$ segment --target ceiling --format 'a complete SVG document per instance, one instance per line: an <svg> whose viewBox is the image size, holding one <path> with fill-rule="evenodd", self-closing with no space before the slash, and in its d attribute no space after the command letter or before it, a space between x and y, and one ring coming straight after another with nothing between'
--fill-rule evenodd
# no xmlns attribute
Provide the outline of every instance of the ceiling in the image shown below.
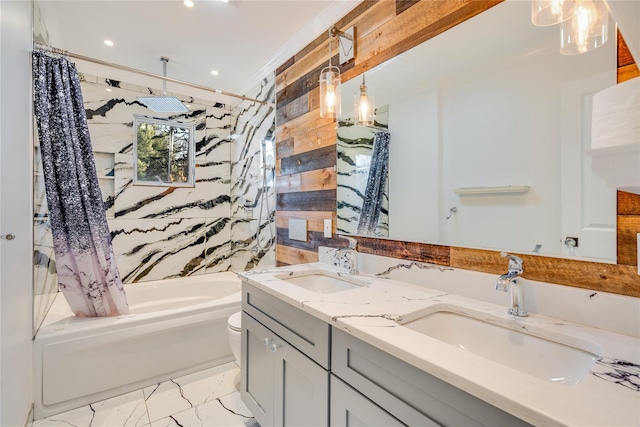
<svg viewBox="0 0 640 427"><path fill-rule="evenodd" d="M47 40L49 45L77 54L157 74L162 74L161 56L168 57L167 75L172 78L242 95L256 85L258 81L295 54L358 4L358 0L232 0L227 3L213 0L195 0L193 8L186 7L181 0L154 0L116 1L89 0L79 1L37 0L34 24L35 42ZM104 44L106 38L115 44L111 47ZM210 72L214 69L218 71L217 77Z"/></svg>

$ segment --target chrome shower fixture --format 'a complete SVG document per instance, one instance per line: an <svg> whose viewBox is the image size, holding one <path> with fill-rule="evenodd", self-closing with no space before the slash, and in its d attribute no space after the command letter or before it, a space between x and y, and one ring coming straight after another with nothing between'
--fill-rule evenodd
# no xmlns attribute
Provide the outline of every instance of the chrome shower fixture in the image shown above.
<svg viewBox="0 0 640 427"><path fill-rule="evenodd" d="M166 113L187 113L189 110L178 98L166 95L166 80L163 80L163 96L152 96L138 97L138 100L144 104L148 108L155 112ZM163 63L163 77L167 77L167 63L169 62L169 58L165 57L160 58Z"/></svg>

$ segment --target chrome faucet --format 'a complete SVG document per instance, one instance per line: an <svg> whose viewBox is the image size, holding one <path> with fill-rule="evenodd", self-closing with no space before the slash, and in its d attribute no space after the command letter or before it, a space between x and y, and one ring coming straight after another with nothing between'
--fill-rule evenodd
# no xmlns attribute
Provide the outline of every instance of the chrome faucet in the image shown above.
<svg viewBox="0 0 640 427"><path fill-rule="evenodd" d="M349 274L358 274L357 257L357 252L356 248L357 244L357 240L354 238L342 235L338 235L338 237L342 238L347 240L349 244L348 248L338 248L337 251L338 253L343 252L348 254L348 258L350 269Z"/></svg>
<svg viewBox="0 0 640 427"><path fill-rule="evenodd" d="M524 317L528 315L524 308L524 292L522 286L517 282L516 278L521 276L524 270L523 267L523 261L520 257L503 252L501 252L501 256L509 258L508 270L507 274L500 275L495 285L495 289L500 291L507 292L510 287L511 293L510 306L508 310L508 313L515 316Z"/></svg>

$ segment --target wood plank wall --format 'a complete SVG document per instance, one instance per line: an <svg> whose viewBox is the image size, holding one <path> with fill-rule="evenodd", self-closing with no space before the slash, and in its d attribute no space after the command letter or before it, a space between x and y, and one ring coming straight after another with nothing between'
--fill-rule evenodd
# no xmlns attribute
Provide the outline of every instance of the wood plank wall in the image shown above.
<svg viewBox="0 0 640 427"><path fill-rule="evenodd" d="M617 81L620 83L640 76L640 70L634 60L629 50L625 41L618 30L617 35L617 42L618 46L617 51L618 66L617 73Z"/></svg>
<svg viewBox="0 0 640 427"><path fill-rule="evenodd" d="M317 246L344 247L347 243L335 235L336 213L336 124L334 120L320 118L318 79L320 71L328 62L328 35L324 33L276 70L276 139L277 143L276 186L277 197L276 216L277 238L276 261L279 266L318 261ZM476 15L503 1L501 0L464 0L434 1L393 0L371 1L365 0L335 24L339 30L355 26L356 50L354 59L341 67L342 79L346 81ZM527 267L524 277L548 282L640 297L640 279L634 266L605 264L520 254L524 259ZM388 256L499 274L503 273L507 265L497 252L373 238L358 238L359 252ZM290 218L307 219L308 237L306 242L288 239L288 222ZM323 237L323 219L332 219L332 238ZM333 41L332 52L338 52L337 41ZM331 63L338 64L337 54Z"/></svg>
<svg viewBox="0 0 640 427"><path fill-rule="evenodd" d="M637 266L637 236L640 231L640 195L630 193L618 190L617 195L617 263L632 266Z"/></svg>

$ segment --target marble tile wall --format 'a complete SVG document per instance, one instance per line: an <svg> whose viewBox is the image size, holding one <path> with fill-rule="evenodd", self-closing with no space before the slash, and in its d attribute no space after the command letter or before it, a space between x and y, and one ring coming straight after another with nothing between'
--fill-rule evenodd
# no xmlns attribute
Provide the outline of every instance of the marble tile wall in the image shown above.
<svg viewBox="0 0 640 427"><path fill-rule="evenodd" d="M119 270L124 282L129 283L231 270L240 271L257 266L275 266L275 236L273 232L275 216L275 198L272 179L267 186L261 185L260 161L262 141L270 140L274 131L275 115L273 104L265 105L243 101L234 107L174 94L189 106L189 112L177 115L154 113L139 102L136 97L159 92L155 90L108 79L84 74L82 78L82 90L100 185ZM195 188L132 186L133 166L133 114L151 115L196 123L195 145L196 183ZM47 294L57 291L55 261L48 222L41 163L36 139L36 151L34 185L34 246L35 290ZM274 76L264 80L246 96L274 102ZM262 221L258 220L261 196L266 192L270 200L263 199ZM259 226L262 251L257 246L255 233ZM272 144L269 165L275 164ZM46 313L47 304L35 311Z"/></svg>
<svg viewBox="0 0 640 427"><path fill-rule="evenodd" d="M189 106L189 112L184 114L168 114L154 113L139 102L136 97L149 93L148 89L99 77L83 75L82 90L98 173L119 270L124 283L144 281L229 270L230 266L230 200L229 193L230 171L230 106L177 95ZM133 185L133 117L136 114L194 122L196 130L195 141L196 183L194 188L142 186Z"/></svg>
<svg viewBox="0 0 640 427"><path fill-rule="evenodd" d="M268 101L273 104L265 105L244 101L237 105L232 111L233 138L231 144L231 201L232 259L232 270L241 271L259 266L264 267L275 266L275 190L274 186L275 154L275 76L271 75L254 88L247 96L256 99ZM257 241L256 234L260 237Z"/></svg>

